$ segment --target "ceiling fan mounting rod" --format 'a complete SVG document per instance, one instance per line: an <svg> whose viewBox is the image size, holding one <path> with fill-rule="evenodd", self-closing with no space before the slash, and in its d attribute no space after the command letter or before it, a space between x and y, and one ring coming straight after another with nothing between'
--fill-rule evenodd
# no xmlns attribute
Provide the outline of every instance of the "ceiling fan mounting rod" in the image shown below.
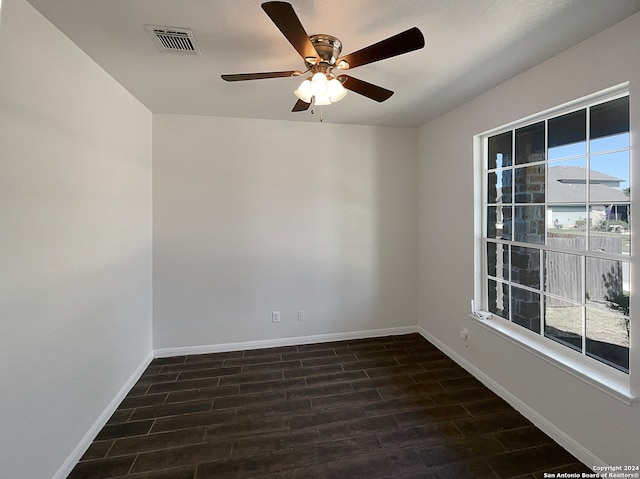
<svg viewBox="0 0 640 479"><path fill-rule="evenodd" d="M311 66L310 70L312 74L319 73L317 72L323 73L326 75L330 75L332 67L328 64L325 62L320 62L319 64L313 65Z"/></svg>
<svg viewBox="0 0 640 479"><path fill-rule="evenodd" d="M325 63L332 67L335 66L336 62L339 57L342 50L342 42L336 37L326 34L316 34L309 36L309 39L316 51L318 56L314 58L310 57L305 57L305 63L310 67L317 64Z"/></svg>

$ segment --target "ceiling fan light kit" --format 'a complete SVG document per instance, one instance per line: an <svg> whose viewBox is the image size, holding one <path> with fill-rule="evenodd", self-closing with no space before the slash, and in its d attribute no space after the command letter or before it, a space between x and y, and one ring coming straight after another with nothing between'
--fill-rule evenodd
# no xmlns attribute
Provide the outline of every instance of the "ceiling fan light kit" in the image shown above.
<svg viewBox="0 0 640 479"><path fill-rule="evenodd" d="M324 106L329 105L332 103L330 98L327 94L322 96L314 96L314 104L317 106Z"/></svg>
<svg viewBox="0 0 640 479"><path fill-rule="evenodd" d="M300 85L297 90L294 91L294 94L301 100L307 103L311 103L313 95L311 85L312 87L310 79L305 79Z"/></svg>
<svg viewBox="0 0 640 479"><path fill-rule="evenodd" d="M336 77L332 74L325 74L321 72L317 72L312 77L305 79L294 93L301 101L309 104L313 102L316 105L327 105L338 102L344 98L348 91Z"/></svg>
<svg viewBox="0 0 640 479"><path fill-rule="evenodd" d="M342 84L337 78L331 78L328 83L328 93L331 99L332 103L337 102L341 100L347 95L347 91Z"/></svg>
<svg viewBox="0 0 640 479"><path fill-rule="evenodd" d="M298 70L275 72L232 74L222 75L222 79L229 82L260 79L299 76L309 72L312 76L305 79L294 92L298 100L291 111L306 111L312 103L319 106L335 103L343 99L349 90L379 102L386 101L394 92L381 87L347 75L334 75L333 70L346 70L424 48L424 37L418 28L414 27L341 58L342 42L337 38L327 34L307 35L291 4L279 0L262 3L261 7L300 55L306 66L306 71L302 72Z"/></svg>
<svg viewBox="0 0 640 479"><path fill-rule="evenodd" d="M312 76L311 83L311 90L314 96L325 96L328 92L328 82L327 78L325 74L321 72L317 72Z"/></svg>

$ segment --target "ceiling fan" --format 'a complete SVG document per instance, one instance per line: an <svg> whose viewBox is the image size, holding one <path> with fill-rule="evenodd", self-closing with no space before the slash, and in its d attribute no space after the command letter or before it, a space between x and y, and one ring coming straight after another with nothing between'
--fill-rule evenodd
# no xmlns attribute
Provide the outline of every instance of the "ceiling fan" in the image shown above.
<svg viewBox="0 0 640 479"><path fill-rule="evenodd" d="M342 43L337 37L326 34L307 35L291 4L280 1L270 1L262 4L262 8L304 60L306 68L305 72L298 70L255 73L225 74L221 76L223 80L230 82L285 77L300 76L308 72L312 75L303 81L299 88L294 92L298 99L292 110L293 112L306 111L312 102L316 105L327 105L341 100L349 90L382 103L393 95L393 91L344 74L335 76L334 70L343 71L423 48L425 44L423 35L419 29L414 27L357 51L341 57Z"/></svg>

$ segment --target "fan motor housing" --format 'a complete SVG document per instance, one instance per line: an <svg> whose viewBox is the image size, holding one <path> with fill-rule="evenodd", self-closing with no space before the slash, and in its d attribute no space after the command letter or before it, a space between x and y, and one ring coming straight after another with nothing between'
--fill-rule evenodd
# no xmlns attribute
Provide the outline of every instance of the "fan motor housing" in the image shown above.
<svg viewBox="0 0 640 479"><path fill-rule="evenodd" d="M336 37L326 34L316 34L309 37L309 38L320 58L320 63L326 63L330 66L335 66L335 64L340 55L342 48L342 42ZM311 59L305 59L306 64L310 69L315 63L315 59L310 62Z"/></svg>

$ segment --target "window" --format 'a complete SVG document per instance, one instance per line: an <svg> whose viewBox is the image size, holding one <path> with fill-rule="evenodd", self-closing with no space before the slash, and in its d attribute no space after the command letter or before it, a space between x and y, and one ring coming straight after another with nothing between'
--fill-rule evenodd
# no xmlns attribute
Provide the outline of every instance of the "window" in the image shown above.
<svg viewBox="0 0 640 479"><path fill-rule="evenodd" d="M629 97L627 92L616 91L537 118L481 136L484 149L483 185L482 283L484 308L502 320L561 346L561 351L599 362L627 374L629 370L629 328L630 260L631 245Z"/></svg>

